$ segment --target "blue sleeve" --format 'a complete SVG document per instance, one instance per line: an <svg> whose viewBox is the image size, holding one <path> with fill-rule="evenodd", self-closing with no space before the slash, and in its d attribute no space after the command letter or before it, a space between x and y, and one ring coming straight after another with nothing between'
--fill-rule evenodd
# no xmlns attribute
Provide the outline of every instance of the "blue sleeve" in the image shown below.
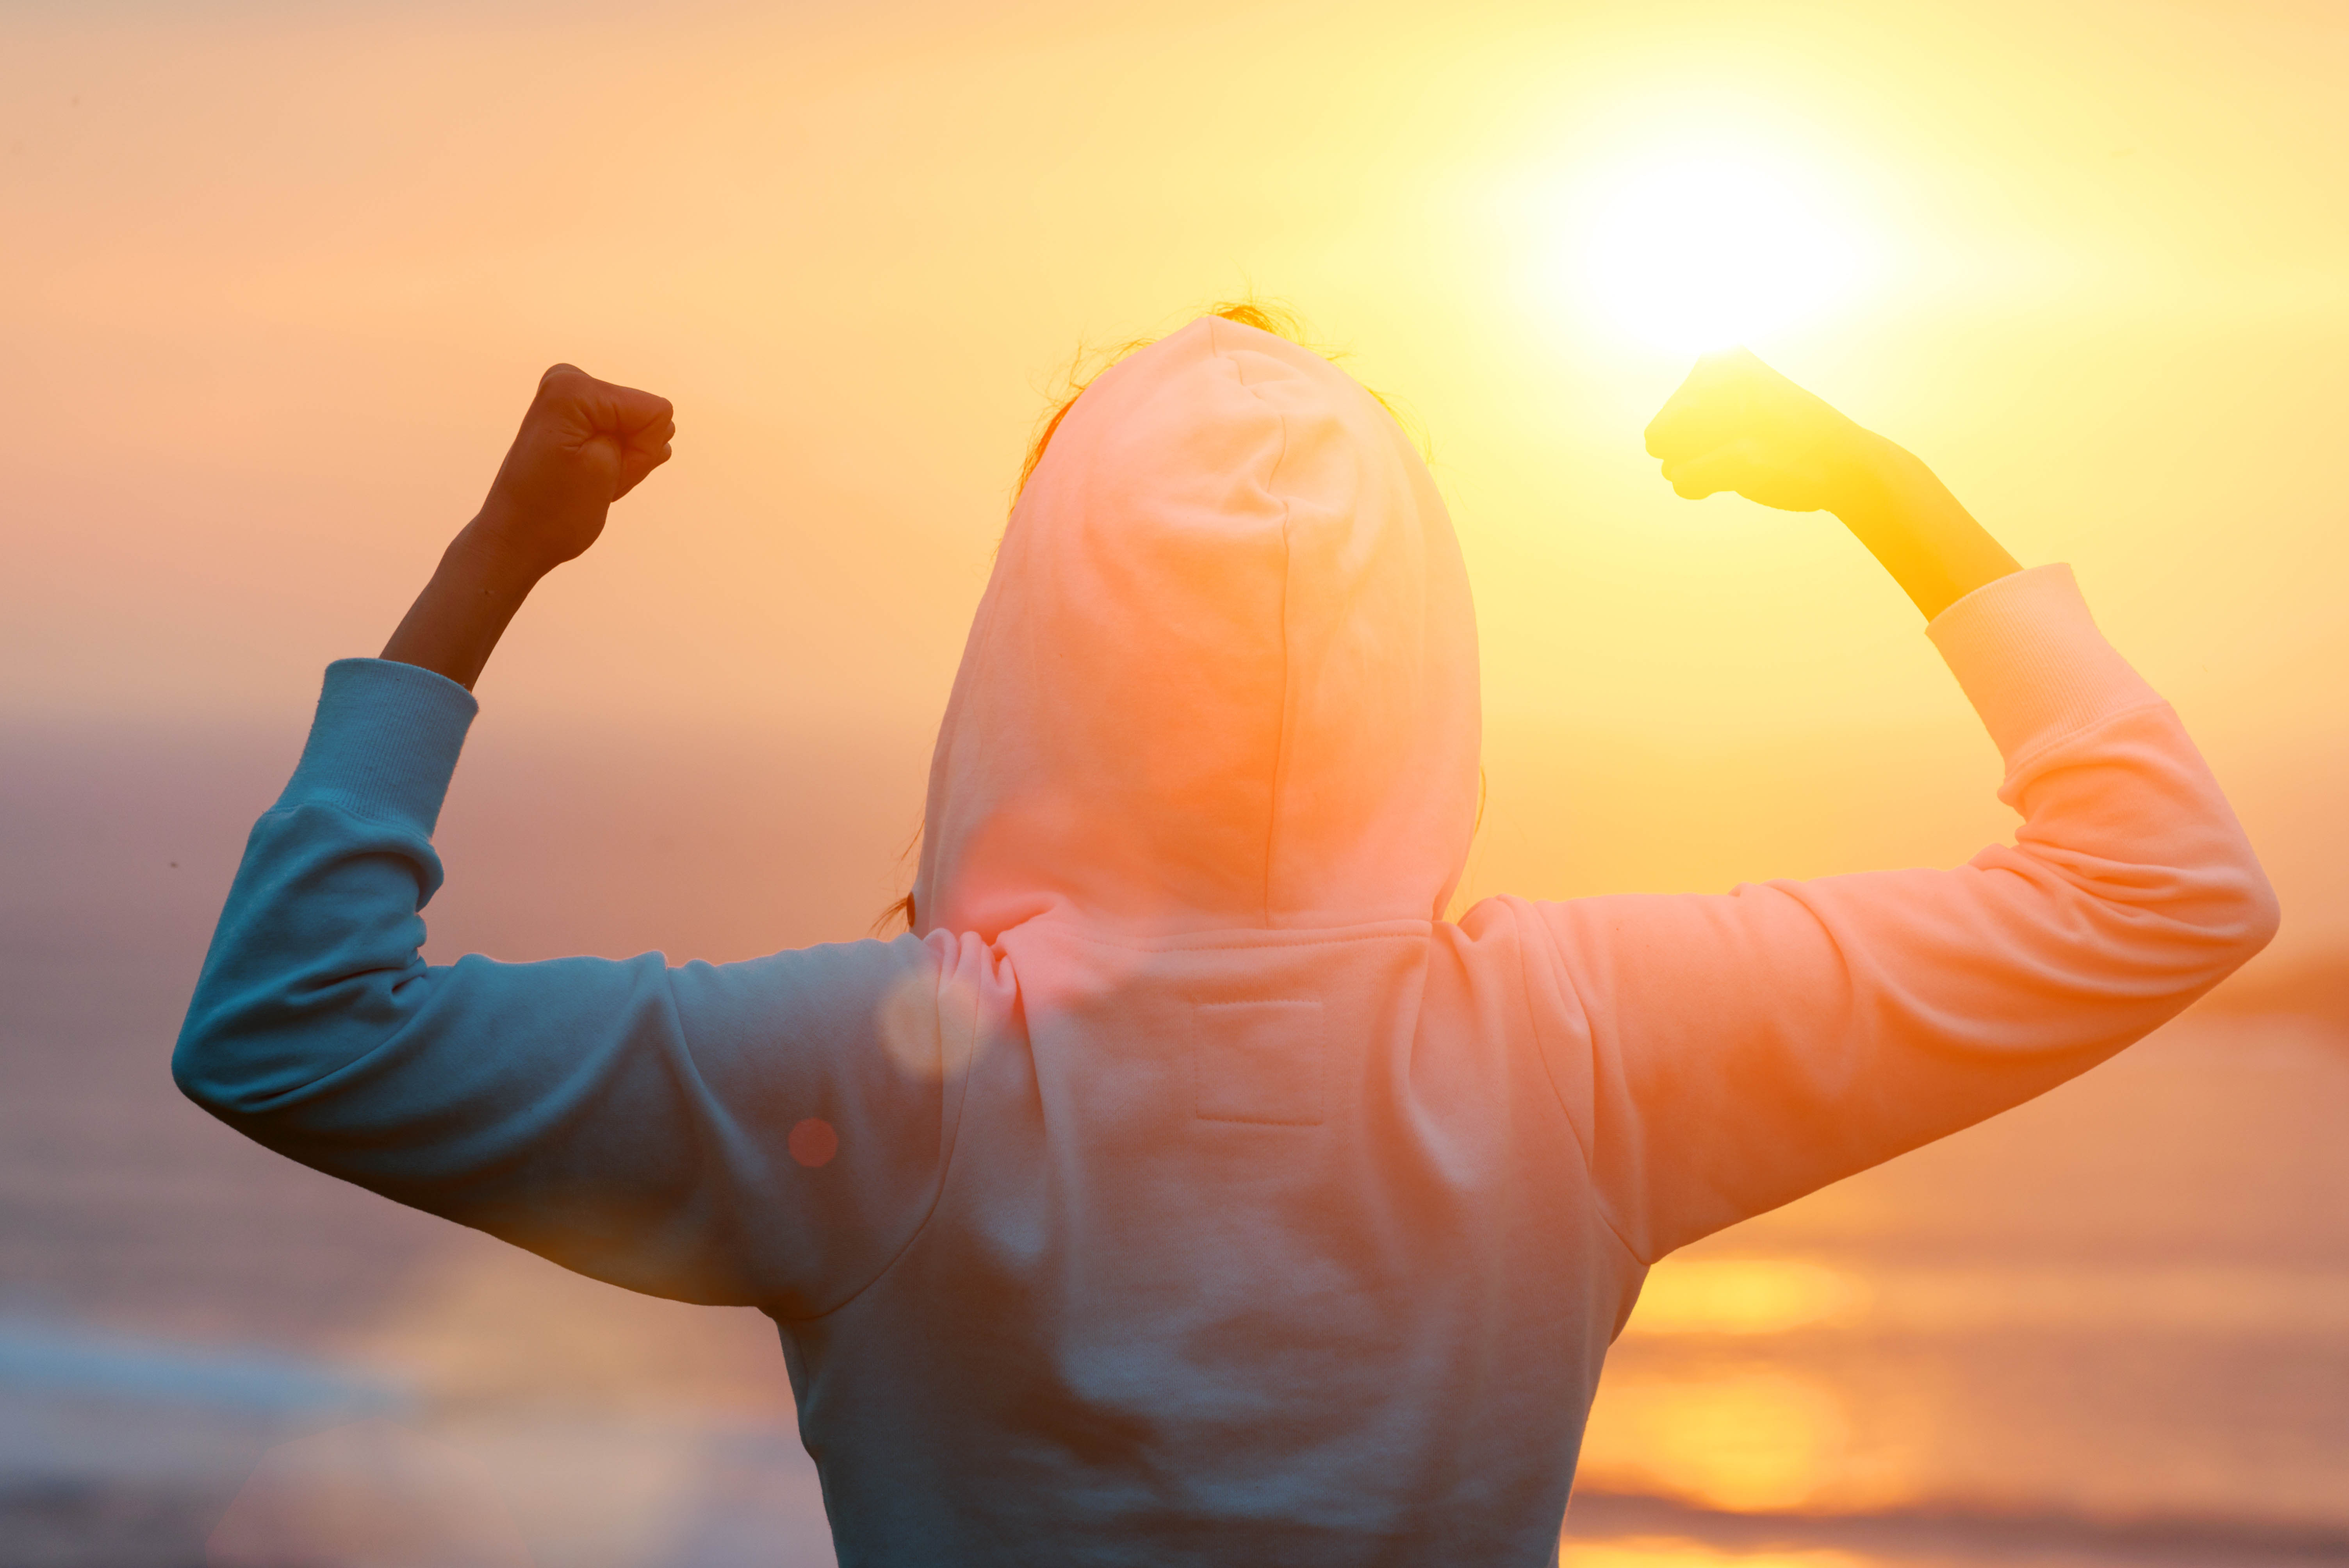
<svg viewBox="0 0 2349 1568"><path fill-rule="evenodd" d="M443 877L429 838L476 703L463 688L420 668L378 659L330 665L309 742L285 793L254 828L173 1056L181 1089L228 1125L302 1163L511 1241L585 1274L642 1291L697 1302L759 1305L792 1317L825 1312L876 1277L917 1230L935 1198L952 1136L954 1084L936 998L955 950L909 937L812 948L730 965L667 966L660 955L508 965L472 955L443 967L422 961L422 911Z"/></svg>

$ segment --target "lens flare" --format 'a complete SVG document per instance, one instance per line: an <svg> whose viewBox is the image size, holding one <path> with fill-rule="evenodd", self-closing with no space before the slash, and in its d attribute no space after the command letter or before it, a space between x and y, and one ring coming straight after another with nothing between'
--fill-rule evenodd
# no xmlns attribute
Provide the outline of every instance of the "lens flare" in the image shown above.
<svg viewBox="0 0 2349 1568"><path fill-rule="evenodd" d="M1587 306L1614 330L1658 347L1692 354L1726 346L1814 320L1866 282L1871 246L1824 181L1795 165L1744 150L1698 149L1654 155L1623 165L1591 181L1567 216L1565 225Z"/></svg>

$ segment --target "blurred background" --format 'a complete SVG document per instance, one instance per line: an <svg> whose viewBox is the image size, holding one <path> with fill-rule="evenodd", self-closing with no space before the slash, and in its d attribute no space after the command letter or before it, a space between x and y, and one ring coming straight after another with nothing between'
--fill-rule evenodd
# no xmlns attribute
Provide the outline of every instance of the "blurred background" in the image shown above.
<svg viewBox="0 0 2349 1568"><path fill-rule="evenodd" d="M626 1295L275 1160L176 1099L166 1057L245 830L291 768L325 662L375 650L483 490L541 368L561 358L676 400L678 454L528 606L496 660L446 819L431 954L743 955L859 934L904 884L928 747L1028 436L1079 356L1250 291L1289 302L1423 428L1465 549L1482 616L1490 798L1464 897L1684 889L1961 858L2010 830L1992 752L1899 593L1829 521L1671 497L1640 435L1697 349L1729 335L1925 458L2022 560L2072 562L2107 633L2178 706L2226 782L2285 901L2277 946L2174 1026L2047 1099L1710 1241L1660 1267L1608 1370L1567 1535L1571 1568L2349 1562L2349 615L2342 427L2349 387L2349 11L2326 2L1390 4L806 5L6 1L0 27L0 1564L817 1564L833 1560L771 1324Z"/></svg>

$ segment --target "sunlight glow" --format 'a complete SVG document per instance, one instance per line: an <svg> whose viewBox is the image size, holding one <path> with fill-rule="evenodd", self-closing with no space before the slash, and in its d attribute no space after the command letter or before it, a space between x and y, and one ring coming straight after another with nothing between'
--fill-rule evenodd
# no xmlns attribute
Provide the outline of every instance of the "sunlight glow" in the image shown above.
<svg viewBox="0 0 2349 1568"><path fill-rule="evenodd" d="M1565 1542L1562 1550L1563 1568L1866 1568L1864 1560L1841 1552L1824 1550L1725 1550L1675 1537L1635 1537L1601 1542Z"/></svg>
<svg viewBox="0 0 2349 1568"><path fill-rule="evenodd" d="M1688 354L1721 348L1813 319L1849 295L1869 273L1872 245L1823 180L1795 164L1742 148L1702 148L1658 153L1617 166L1581 192L1566 222L1578 289L1586 292L1590 308L1617 331L1653 346Z"/></svg>
<svg viewBox="0 0 2349 1568"><path fill-rule="evenodd" d="M1840 1272L1798 1260L1765 1258L1671 1260L1651 1272L1626 1331L1626 1335L1770 1335L1851 1318L1868 1306L1869 1293L1864 1283Z"/></svg>
<svg viewBox="0 0 2349 1568"><path fill-rule="evenodd" d="M1801 1507L1837 1475L1846 1449L1846 1425L1838 1400L1829 1387L1759 1366L1744 1371L1674 1379L1637 1379L1603 1386L1588 1430L1579 1475L1587 1484L1678 1497L1708 1508L1737 1511Z"/></svg>

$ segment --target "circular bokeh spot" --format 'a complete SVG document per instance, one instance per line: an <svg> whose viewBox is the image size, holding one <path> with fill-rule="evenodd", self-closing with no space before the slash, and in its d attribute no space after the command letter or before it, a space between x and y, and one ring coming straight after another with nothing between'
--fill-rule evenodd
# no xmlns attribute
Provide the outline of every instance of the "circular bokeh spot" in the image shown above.
<svg viewBox="0 0 2349 1568"><path fill-rule="evenodd" d="M818 1168L827 1164L838 1153L839 1136L831 1123L822 1118L808 1118L792 1126L788 1137L788 1147L794 1160L804 1167Z"/></svg>

